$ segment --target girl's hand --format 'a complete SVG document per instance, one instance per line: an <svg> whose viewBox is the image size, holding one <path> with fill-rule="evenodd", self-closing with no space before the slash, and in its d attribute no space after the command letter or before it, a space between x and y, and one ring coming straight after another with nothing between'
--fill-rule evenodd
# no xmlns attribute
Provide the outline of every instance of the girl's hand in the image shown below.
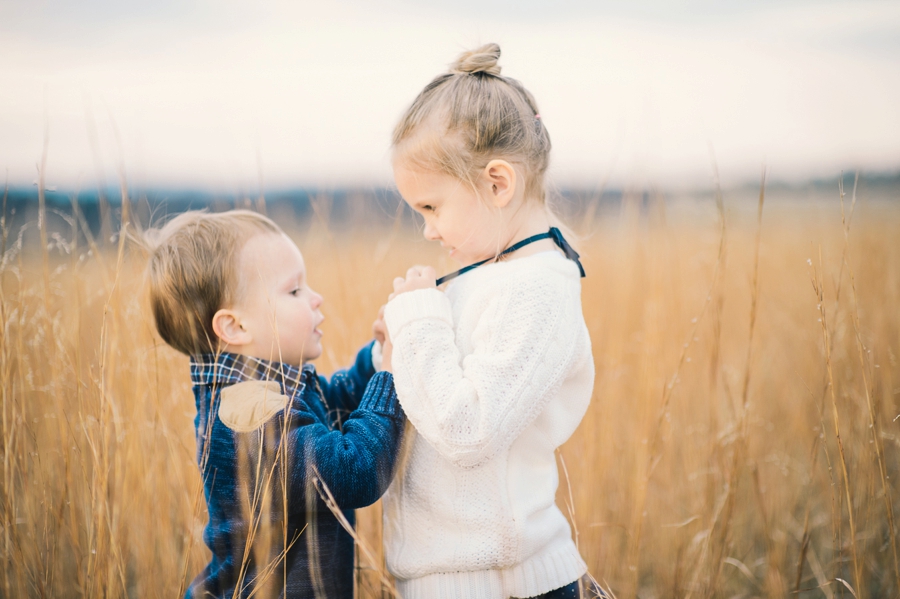
<svg viewBox="0 0 900 599"><path fill-rule="evenodd" d="M434 269L429 266L413 266L407 272L406 278L398 277L393 280L394 292L390 295L389 300L403 293L420 289L436 288L436 274Z"/></svg>
<svg viewBox="0 0 900 599"><path fill-rule="evenodd" d="M392 372L392 344L388 336L383 343L382 348L382 360L381 367L383 371Z"/></svg>

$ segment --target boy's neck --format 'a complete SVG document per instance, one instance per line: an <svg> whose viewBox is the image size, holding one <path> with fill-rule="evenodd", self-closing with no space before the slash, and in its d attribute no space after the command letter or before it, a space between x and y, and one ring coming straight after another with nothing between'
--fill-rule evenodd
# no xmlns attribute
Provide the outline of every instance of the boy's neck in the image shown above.
<svg viewBox="0 0 900 599"><path fill-rule="evenodd" d="M301 369L308 363L295 364L278 360L278 356L267 358L262 357L253 352L240 351L242 349L235 347L226 345L219 348L219 353L228 353L240 356L246 360L253 360L268 364L282 364L286 366L290 366L296 368Z"/></svg>

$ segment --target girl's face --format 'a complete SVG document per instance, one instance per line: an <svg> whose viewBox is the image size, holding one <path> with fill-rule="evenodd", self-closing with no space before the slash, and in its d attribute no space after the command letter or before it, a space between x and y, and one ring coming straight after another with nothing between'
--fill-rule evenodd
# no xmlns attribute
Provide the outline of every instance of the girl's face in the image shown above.
<svg viewBox="0 0 900 599"><path fill-rule="evenodd" d="M397 187L405 202L424 218L424 238L438 242L449 251L449 256L463 266L493 257L503 249L504 215L502 210L491 206L479 197L479 193L488 191L489 181L476 180L475 189L452 176L438 172L425 170L412 166L403 160L394 162L394 176Z"/></svg>

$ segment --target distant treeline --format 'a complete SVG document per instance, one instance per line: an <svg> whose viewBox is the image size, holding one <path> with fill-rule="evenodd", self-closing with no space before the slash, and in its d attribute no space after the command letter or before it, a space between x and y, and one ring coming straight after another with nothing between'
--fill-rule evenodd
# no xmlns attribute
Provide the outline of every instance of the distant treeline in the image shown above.
<svg viewBox="0 0 900 599"><path fill-rule="evenodd" d="M382 188L321 190L301 188L270 192L261 197L196 190L178 190L156 189L139 192L129 192L128 202L129 220L142 227L159 226L172 216L190 210L222 211L237 208L244 208L263 212L279 222L304 222L314 219L326 222L330 228L337 230L369 226L391 225L399 219L412 222L413 214L393 188ZM77 191L52 189L44 192L44 210L48 230L62 233L78 221L79 228L86 229L96 236L104 230L114 232L119 229L123 210L122 194L118 189ZM36 186L10 188L4 192L2 211L5 226L9 232L38 221L40 208L39 193ZM600 191L568 190L555 194L557 207L564 213L582 212L586 205L594 202L609 206L619 204L623 193L617 189Z"/></svg>
<svg viewBox="0 0 900 599"><path fill-rule="evenodd" d="M128 203L129 219L142 227L159 226L172 216L190 210L222 211L237 208L245 208L264 212L275 218L288 218L300 221L311 218L322 218L337 226L361 219L368 221L390 221L397 217L400 202L396 193L388 189L323 191L312 189L295 189L270 193L263 196L249 196L197 190L153 189L139 192L129 191ZM51 189L44 192L48 228L57 229L71 225L70 219L76 218L93 234L99 234L104 225L114 231L120 227L123 209L123 198L119 189L76 191ZM3 207L7 228L38 220L40 205L38 187L20 188L6 190Z"/></svg>
<svg viewBox="0 0 900 599"><path fill-rule="evenodd" d="M129 220L139 227L158 226L174 215L192 209L219 211L237 208L245 208L264 212L281 224L323 221L333 230L356 230L360 227L393 225L398 220L413 223L412 211L402 202L396 190L388 187L332 189L301 188L267 191L264 196L222 193L202 190L156 189L129 191ZM77 230L94 235L113 234L120 228L123 205L121 191L115 187L104 190L70 190L48 189L44 191L46 230L66 236L77 222ZM566 188L554 190L551 195L555 208L565 217L577 219L618 209L624 198L644 206L670 195L659 188L593 189ZM14 237L39 221L39 188L33 187L12 187L4 190L0 217L7 237ZM900 172L883 174L864 173L860 177L860 189L870 194L900 201ZM828 197L837 191L838 177L796 184L766 183L770 195L791 195L805 191L820 192ZM680 197L690 196L701 200L713 193L712 184L705 188L674 194ZM852 190L855 172L843 172L845 192ZM747 195L751 190L746 187L729 190L733 196Z"/></svg>

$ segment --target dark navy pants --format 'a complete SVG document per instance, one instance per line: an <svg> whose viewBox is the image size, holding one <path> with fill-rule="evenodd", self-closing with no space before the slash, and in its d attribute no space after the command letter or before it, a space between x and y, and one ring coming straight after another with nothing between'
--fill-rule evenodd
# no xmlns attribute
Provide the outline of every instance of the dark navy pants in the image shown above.
<svg viewBox="0 0 900 599"><path fill-rule="evenodd" d="M608 595L597 585L587 577L579 581L575 581L568 585L528 599L608 599Z"/></svg>

